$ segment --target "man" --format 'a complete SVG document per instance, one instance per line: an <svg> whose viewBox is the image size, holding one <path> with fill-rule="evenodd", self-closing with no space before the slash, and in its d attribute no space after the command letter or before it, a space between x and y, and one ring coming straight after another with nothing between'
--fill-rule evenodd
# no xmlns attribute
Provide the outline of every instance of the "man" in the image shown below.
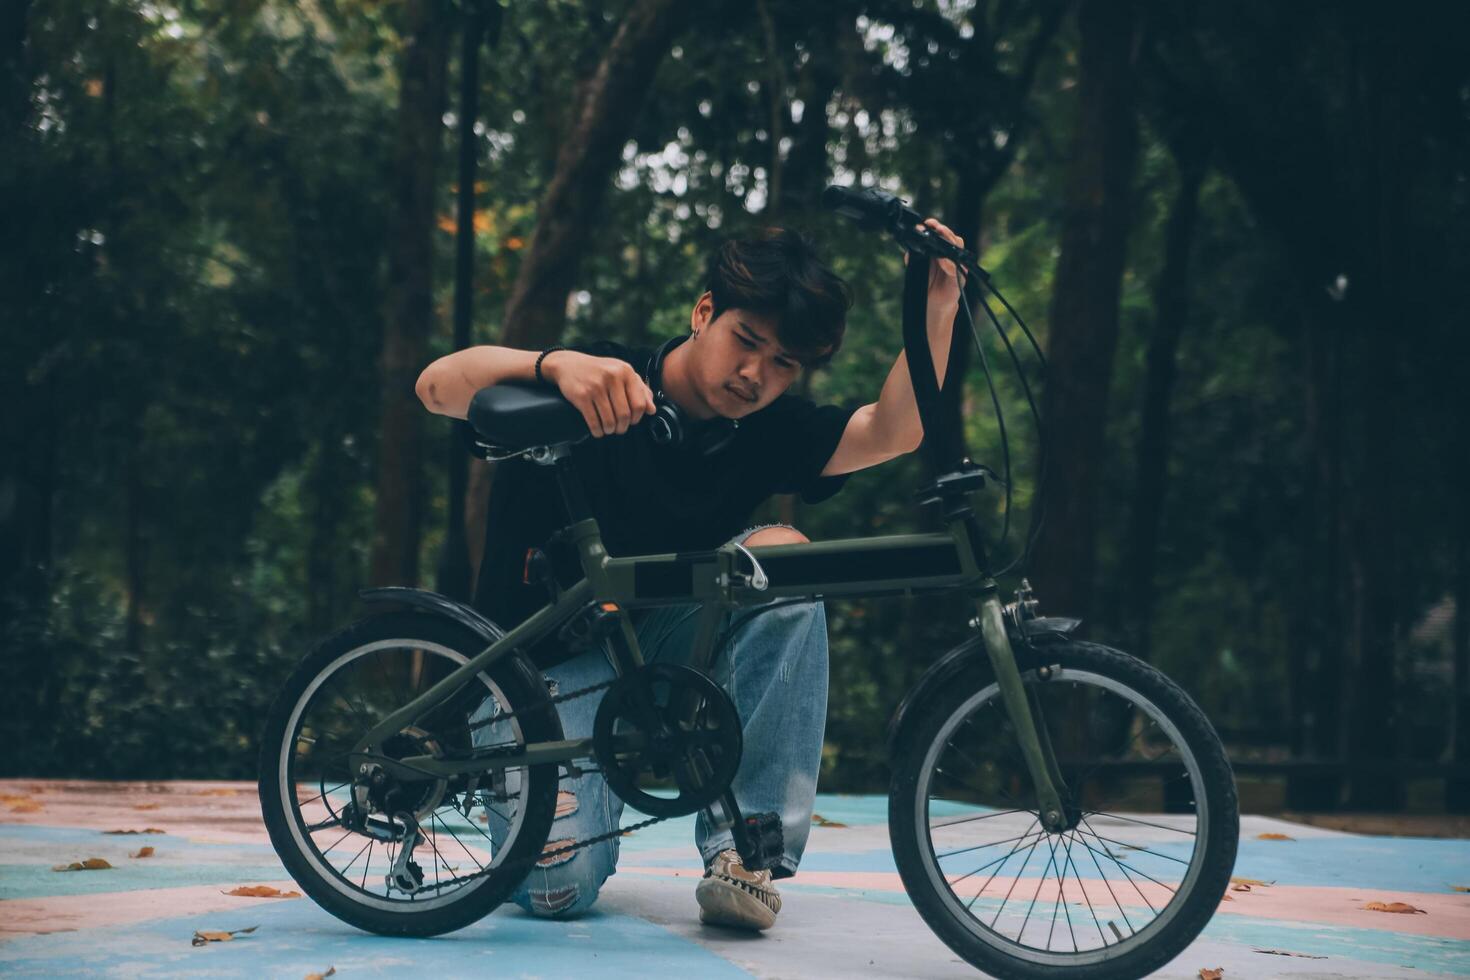
<svg viewBox="0 0 1470 980"><path fill-rule="evenodd" d="M594 439L576 445L572 457L609 554L620 556L709 549L731 539L750 547L808 541L790 525L746 526L753 509L773 493L798 492L811 504L835 494L851 473L915 450L924 436L905 359L900 353L876 402L858 406L819 406L786 391L806 370L824 365L841 345L850 298L846 284L819 261L805 238L787 229L767 229L751 238L726 242L709 261L707 289L692 308L689 334L650 349L631 349L607 340L538 352L479 346L443 357L425 369L415 389L428 410L462 420L478 389L511 380L552 384L581 412ZM795 873L808 836L820 763L826 704L827 634L822 602L787 604L751 618L733 639L715 677L730 692L742 719L744 754L733 788L743 811L781 814L786 854L774 878ZM546 602L545 592L522 583L521 558L567 522L549 467L504 464L495 481L475 605L503 627L511 628ZM703 922L761 930L772 925L781 903L770 872L743 869L728 832L717 832L700 817L695 837L707 870L695 893ZM568 917L588 909L617 862L617 837L539 862L513 898L534 914ZM563 784L549 850L616 829L622 805L596 772ZM688 653L694 621L684 606L635 612L634 623L646 661L674 661ZM932 357L942 384L960 288L953 263L942 261L931 266L927 325ZM532 651L560 691L579 690L612 677L612 668L598 650L556 664L556 651ZM637 423L657 411L661 400L684 422L677 445L657 445ZM559 705L568 739L589 736L598 696L586 696ZM964 242L932 217L925 224L957 245Z"/></svg>

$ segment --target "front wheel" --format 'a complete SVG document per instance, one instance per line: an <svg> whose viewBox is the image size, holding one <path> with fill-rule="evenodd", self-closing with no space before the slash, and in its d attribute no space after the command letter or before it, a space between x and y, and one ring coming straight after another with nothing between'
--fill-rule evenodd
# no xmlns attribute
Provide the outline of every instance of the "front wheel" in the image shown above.
<svg viewBox="0 0 1470 980"><path fill-rule="evenodd" d="M976 967L998 978L1093 980L1141 977L1171 961L1200 933L1219 905L1233 868L1239 833L1237 794L1224 748L1207 718L1183 690L1154 668L1122 652L1095 644L1068 641L1015 651L1024 686L1058 760L1068 827L1059 833L1045 831L1013 728L983 655L963 678L912 708L917 721L897 746L890 795L890 832L895 859L906 890L925 921L948 946Z"/></svg>
<svg viewBox="0 0 1470 980"><path fill-rule="evenodd" d="M259 788L264 820L275 850L293 879L324 909L354 926L380 934L426 936L455 930L479 919L505 900L543 848L553 819L559 770L554 764L494 769L472 777L388 778L358 789L366 803L360 807L354 785L363 781L347 764L354 745L380 721L462 666L486 646L481 637L459 624L415 613L394 612L359 621L326 638L306 657L281 690L269 714L262 737ZM540 677L517 656L509 656L467 679L447 700L383 742L378 752L395 759L425 755L449 759L514 753L530 743L559 740L563 732Z"/></svg>

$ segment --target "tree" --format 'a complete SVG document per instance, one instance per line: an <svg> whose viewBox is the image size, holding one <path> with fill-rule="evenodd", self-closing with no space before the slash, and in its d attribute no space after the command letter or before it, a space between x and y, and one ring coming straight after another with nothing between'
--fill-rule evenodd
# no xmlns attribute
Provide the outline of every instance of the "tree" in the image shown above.
<svg viewBox="0 0 1470 980"><path fill-rule="evenodd" d="M414 382L426 363L427 341L433 319L432 281L434 212L444 107L448 45L448 15L444 0L409 0L404 7L404 45L400 60L400 94L397 124L392 227L388 260L388 288L380 359L381 394L376 511L370 578L375 584L417 585L418 556L423 504L422 407L414 394Z"/></svg>
<svg viewBox="0 0 1470 980"><path fill-rule="evenodd" d="M1044 521L1033 555L1034 581L1049 607L1082 617L1089 615L1094 581L1098 491L1105 447L1103 439L1114 352L1118 336L1118 304L1130 219L1131 184L1137 140L1133 90L1136 19L1133 5L1084 0L1079 11L1081 39L1077 126L1050 323L1048 376L1042 408L1047 444L1047 481L1035 518Z"/></svg>

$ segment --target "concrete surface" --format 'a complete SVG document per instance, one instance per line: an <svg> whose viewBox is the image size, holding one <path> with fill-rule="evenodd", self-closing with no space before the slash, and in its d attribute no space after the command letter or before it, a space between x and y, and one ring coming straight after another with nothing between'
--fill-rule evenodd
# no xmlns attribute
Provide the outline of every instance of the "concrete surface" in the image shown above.
<svg viewBox="0 0 1470 980"><path fill-rule="evenodd" d="M891 859L881 797L821 796L816 811L835 826L816 826L800 875L781 884L785 905L775 930L749 937L699 925L692 894L700 869L692 844L692 818L670 821L624 839L620 868L592 914L572 922L542 922L507 906L454 935L428 940L388 940L353 930L304 899L239 898L222 893L244 883L292 888L260 824L253 785L242 783L102 783L24 780L0 782L0 971L5 976L304 976L336 967L337 977L399 975L409 970L435 976L597 977L979 977L935 938L909 905ZM1470 895L1454 889L1470 887L1470 841L1360 836L1259 817L1245 817L1236 875L1274 883L1234 893L1199 939L1156 977L1196 978L1201 968L1223 968L1225 978L1445 977L1470 974ZM258 931L230 942L192 947L194 930L234 930L251 926ZM58 873L51 866L93 857L106 858L112 870ZM1369 902L1404 902L1423 914L1392 914L1362 909ZM163 834L107 835L101 831L151 828ZM1267 832L1288 834L1288 841L1256 839ZM129 857L145 845L155 848L151 858Z"/></svg>

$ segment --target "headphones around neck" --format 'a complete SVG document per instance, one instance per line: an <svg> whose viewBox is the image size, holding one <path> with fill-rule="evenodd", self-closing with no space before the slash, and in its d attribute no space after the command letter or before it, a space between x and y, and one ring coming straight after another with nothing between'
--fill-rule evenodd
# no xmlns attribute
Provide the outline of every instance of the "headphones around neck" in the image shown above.
<svg viewBox="0 0 1470 980"><path fill-rule="evenodd" d="M722 417L704 421L691 419L662 391L662 368L665 357L671 350L691 338L686 334L668 339L652 354L644 373L644 380L653 393L656 411L648 420L648 430L655 445L666 445L703 457L713 456L728 446L738 431L739 421Z"/></svg>

